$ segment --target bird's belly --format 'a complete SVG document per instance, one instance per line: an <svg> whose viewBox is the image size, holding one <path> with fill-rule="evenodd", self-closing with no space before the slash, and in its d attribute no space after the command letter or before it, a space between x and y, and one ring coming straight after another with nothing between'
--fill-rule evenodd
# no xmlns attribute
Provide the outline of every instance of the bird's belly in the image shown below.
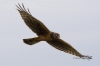
<svg viewBox="0 0 100 66"><path fill-rule="evenodd" d="M50 35L46 36L40 36L40 39L43 41L51 41L52 39L50 36Z"/></svg>

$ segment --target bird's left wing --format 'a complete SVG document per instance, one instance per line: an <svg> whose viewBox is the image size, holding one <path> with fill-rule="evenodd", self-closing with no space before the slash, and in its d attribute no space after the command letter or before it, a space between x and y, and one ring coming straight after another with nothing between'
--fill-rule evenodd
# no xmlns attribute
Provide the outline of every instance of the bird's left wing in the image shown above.
<svg viewBox="0 0 100 66"><path fill-rule="evenodd" d="M29 10L30 9L26 10L23 4L22 5L21 7L19 3L17 6L16 4L17 8L17 9L19 12L26 25L34 32L38 35L44 35L49 33L50 32L48 28L40 21L36 19L36 18L32 16Z"/></svg>
<svg viewBox="0 0 100 66"><path fill-rule="evenodd" d="M57 49L65 52L79 57L85 59L92 59L91 56L86 56L81 54L76 50L68 43L64 41L61 39L54 39L56 40L48 41L46 42L49 43L49 44Z"/></svg>

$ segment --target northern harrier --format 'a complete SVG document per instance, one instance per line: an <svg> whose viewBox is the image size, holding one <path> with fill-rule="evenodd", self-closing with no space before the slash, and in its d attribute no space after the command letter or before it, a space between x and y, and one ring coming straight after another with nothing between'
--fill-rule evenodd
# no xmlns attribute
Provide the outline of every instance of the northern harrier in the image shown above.
<svg viewBox="0 0 100 66"><path fill-rule="evenodd" d="M52 46L59 50L63 51L67 53L72 54L81 58L89 59L93 59L92 58L91 56L86 56L81 54L68 43L64 41L61 39L60 40L60 35L57 33L50 31L43 23L32 16L29 10L30 9L26 10L23 4L22 5L21 7L19 3L18 6L16 5L18 9L17 9L19 12L26 25L34 32L36 33L38 37L26 39L23 39L23 40L26 44L31 45L35 44L41 41L45 41Z"/></svg>

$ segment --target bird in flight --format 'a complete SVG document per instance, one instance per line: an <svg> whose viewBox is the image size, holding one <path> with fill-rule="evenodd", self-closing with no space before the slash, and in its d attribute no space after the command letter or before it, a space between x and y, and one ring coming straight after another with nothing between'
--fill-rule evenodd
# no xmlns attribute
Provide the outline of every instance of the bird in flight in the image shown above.
<svg viewBox="0 0 100 66"><path fill-rule="evenodd" d="M60 40L60 35L58 33L50 31L43 23L31 15L30 11L29 10L28 8L27 11L22 3L22 6L19 4L15 6L17 6L17 9L19 12L26 25L35 33L36 33L38 37L31 38L25 39L23 39L23 42L29 45L33 45L41 41L45 41L52 46L57 49L65 52L70 54L74 55L83 59L92 59L92 56L83 55L80 53L75 49L68 43L64 41L61 39Z"/></svg>

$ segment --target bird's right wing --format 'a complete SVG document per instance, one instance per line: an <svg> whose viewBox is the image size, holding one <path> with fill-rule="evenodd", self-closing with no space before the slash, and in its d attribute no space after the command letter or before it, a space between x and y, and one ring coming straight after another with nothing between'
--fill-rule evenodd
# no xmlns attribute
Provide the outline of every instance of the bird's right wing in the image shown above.
<svg viewBox="0 0 100 66"><path fill-rule="evenodd" d="M17 6L17 10L18 10L22 18L28 27L34 32L38 35L44 35L50 32L46 26L40 21L33 17L30 12L28 8L28 11L26 10L23 4L22 5L21 7L19 3L18 6L16 5Z"/></svg>
<svg viewBox="0 0 100 66"><path fill-rule="evenodd" d="M56 40L48 41L46 42L49 43L49 44L57 49L65 52L79 57L85 59L92 59L91 56L86 56L81 54L76 50L68 43L60 39L54 39Z"/></svg>

